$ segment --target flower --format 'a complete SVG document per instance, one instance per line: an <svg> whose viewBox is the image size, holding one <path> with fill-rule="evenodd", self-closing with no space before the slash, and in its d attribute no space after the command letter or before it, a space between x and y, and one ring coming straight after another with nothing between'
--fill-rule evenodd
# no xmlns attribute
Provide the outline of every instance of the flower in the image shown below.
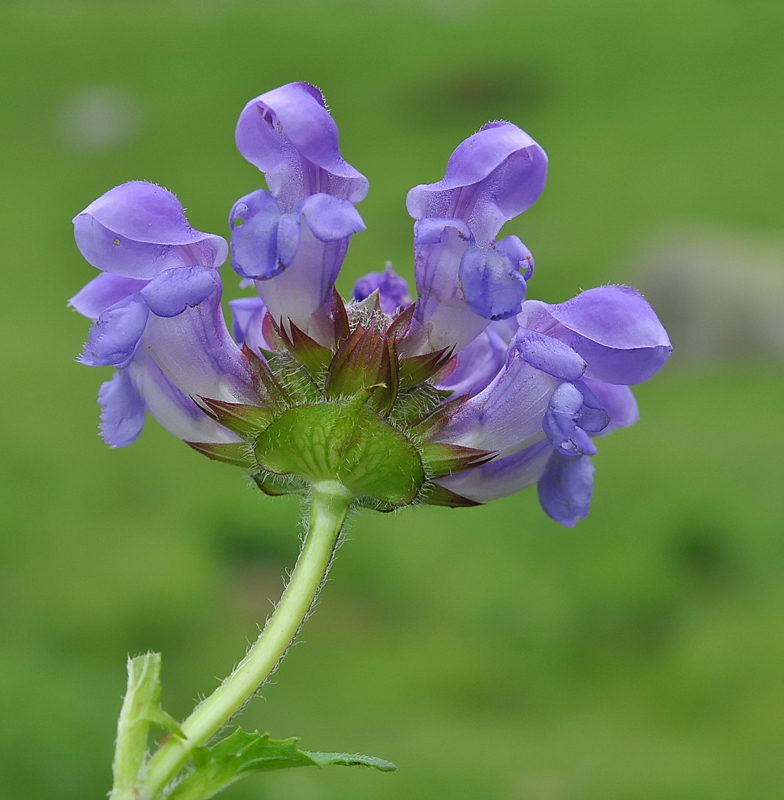
<svg viewBox="0 0 784 800"><path fill-rule="evenodd" d="M144 424L145 409L150 411L167 430L182 438L219 442L237 441L237 437L205 414L191 398L206 395L230 401L247 400L254 396L247 361L226 330L220 306L222 289L218 269L229 251L222 237L197 232L189 226L179 202L172 193L147 182L128 182L107 192L74 218L76 243L85 258L102 272L69 301L72 307L94 321L80 361L91 366L114 366L118 371L98 392L102 411L101 432L109 445L117 448L136 440Z"/></svg>
<svg viewBox="0 0 784 800"><path fill-rule="evenodd" d="M334 288L351 236L365 228L355 206L367 194L367 180L340 156L337 128L316 88L295 82L261 95L246 105L237 124L236 141L241 154L265 174L269 190L257 189L236 202L230 213L232 267L259 294L230 301L235 339L230 337L221 313L219 267L228 254L224 239L191 229L175 196L151 183L129 183L109 191L75 218L77 245L90 263L104 271L70 301L77 310L95 320L81 360L88 365L113 365L118 371L101 389L102 433L111 446L123 446L138 437L146 409L173 433L210 458L245 467L265 493L307 492L313 483L339 482L358 504L386 511L413 503L465 506L480 504L537 483L542 508L555 520L570 527L587 514L593 486L595 439L639 419L631 385L647 380L661 368L672 350L667 335L648 303L633 288L603 285L556 306L525 298L535 265L530 252L515 235L496 240L501 225L529 208L543 191L548 156L534 140L510 122L491 122L456 148L441 181L413 188L406 199L414 224L416 301L390 265L359 280L346 303Z"/></svg>

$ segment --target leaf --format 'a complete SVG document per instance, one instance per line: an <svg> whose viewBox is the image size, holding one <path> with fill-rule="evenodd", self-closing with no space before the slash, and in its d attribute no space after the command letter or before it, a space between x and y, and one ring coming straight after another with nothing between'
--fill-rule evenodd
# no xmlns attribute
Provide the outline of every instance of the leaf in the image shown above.
<svg viewBox="0 0 784 800"><path fill-rule="evenodd" d="M333 753L327 753L307 752L307 755L311 757L320 767L332 765L349 766L364 766L371 767L383 772L393 772L397 770L396 765L391 762L376 757L368 756Z"/></svg>
<svg viewBox="0 0 784 800"><path fill-rule="evenodd" d="M113 765L114 783L111 796L117 800L134 796L132 792L144 764L149 730L153 725L179 737L185 738L175 720L161 708L161 656L157 653L150 653L127 660L128 677L127 688L118 724L118 732Z"/></svg>
<svg viewBox="0 0 784 800"><path fill-rule="evenodd" d="M260 772L306 766L322 767L331 765L354 766L367 766L383 771L395 771L395 765L378 758L356 755L329 753L310 753L297 748L298 738L272 740L268 734L250 733L238 729L230 735L210 748L198 748L194 754L195 770L177 785L167 800L205 800L251 772Z"/></svg>

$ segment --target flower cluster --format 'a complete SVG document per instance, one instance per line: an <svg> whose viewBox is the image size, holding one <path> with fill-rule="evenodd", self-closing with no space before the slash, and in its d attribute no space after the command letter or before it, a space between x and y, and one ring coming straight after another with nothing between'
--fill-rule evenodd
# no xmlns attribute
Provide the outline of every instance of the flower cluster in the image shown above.
<svg viewBox="0 0 784 800"><path fill-rule="evenodd" d="M548 157L539 145L511 122L491 122L461 144L450 158L443 180L411 189L406 204L414 222L416 301L391 267L358 280L348 303L334 289L352 235L365 228L356 206L366 195L369 182L340 156L337 128L318 89L294 82L249 101L239 117L235 139L242 155L264 173L269 190L259 189L240 199L230 211L231 265L257 295L232 301L233 339L222 316L219 268L230 252L223 238L191 229L174 194L147 182L131 182L110 190L74 218L76 241L83 256L102 272L71 300L71 306L94 321L80 361L88 365L113 365L117 371L99 392L102 437L113 447L128 445L140 434L147 410L166 429L209 457L244 467L267 493L304 492L320 480L338 482L359 504L386 510L417 502L456 506L475 505L536 484L546 514L569 527L587 514L592 491L595 438L638 420L637 406L629 386L646 380L662 367L671 350L667 335L648 303L633 288L603 285L556 306L525 298L535 261L517 236L496 239L503 224L532 206L544 187Z"/></svg>

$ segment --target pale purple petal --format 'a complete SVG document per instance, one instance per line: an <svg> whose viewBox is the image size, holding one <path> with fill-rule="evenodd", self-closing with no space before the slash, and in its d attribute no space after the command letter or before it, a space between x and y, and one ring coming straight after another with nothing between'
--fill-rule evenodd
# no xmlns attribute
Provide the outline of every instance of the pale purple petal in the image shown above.
<svg viewBox="0 0 784 800"><path fill-rule="evenodd" d="M69 300L69 305L84 316L96 320L104 310L129 296L138 292L146 285L146 281L137 280L118 276L110 273L101 273Z"/></svg>
<svg viewBox="0 0 784 800"><path fill-rule="evenodd" d="M458 275L461 260L471 242L471 234L466 225L458 220L450 219L424 219L414 225L415 235L416 286L418 295L414 317L421 326L426 338L422 349L428 351L454 347L456 351L461 349L482 332L488 325L489 319L480 316L471 310L462 291Z"/></svg>
<svg viewBox="0 0 784 800"><path fill-rule="evenodd" d="M550 305L537 301L526 301L518 318L520 325L556 338L566 343L581 355L588 364L586 377L612 384L634 384L647 380L662 367L672 349L667 334L650 306L639 293L629 287L619 286L605 286L589 290L560 305Z"/></svg>
<svg viewBox="0 0 784 800"><path fill-rule="evenodd" d="M355 283L352 293L353 300L362 301L376 291L379 291L379 300L382 311L387 314L392 315L400 308L408 306L412 301L406 281L393 270L391 263L388 263L383 273L375 272L368 273Z"/></svg>
<svg viewBox="0 0 784 800"><path fill-rule="evenodd" d="M232 402L249 403L259 402L254 390L248 362L226 328L220 303L221 293L219 287L197 306L188 308L176 317L164 318L151 314L143 341L146 348L171 381L187 395L204 397Z"/></svg>
<svg viewBox="0 0 784 800"><path fill-rule="evenodd" d="M192 400L175 386L145 351L141 350L129 367L127 372L141 396L147 409L160 425L169 432L181 439L193 442L224 443L241 441L240 437L219 424Z"/></svg>
<svg viewBox="0 0 784 800"><path fill-rule="evenodd" d="M245 297L229 301L232 317L232 327L235 340L240 344L244 343L257 352L261 349L269 349L269 345L265 340L263 334L263 319L267 312L266 308L259 297Z"/></svg>
<svg viewBox="0 0 784 800"><path fill-rule="evenodd" d="M143 429L145 417L145 403L127 371L115 372L111 380L102 384L98 394L98 401L101 406L101 418L100 429L102 438L111 448L124 447L137 439Z"/></svg>
<svg viewBox="0 0 784 800"><path fill-rule="evenodd" d="M589 388L595 395L602 408L606 410L609 415L609 423L598 435L606 435L620 428L627 427L639 421L639 413L638 406L632 391L628 386L609 384L587 379L583 379L582 383Z"/></svg>
<svg viewBox="0 0 784 800"><path fill-rule="evenodd" d="M436 480L435 483L473 501L483 503L513 494L535 484L540 478L553 451L551 444L546 439L507 457L498 457L483 465Z"/></svg>
<svg viewBox="0 0 784 800"><path fill-rule="evenodd" d="M337 127L326 108L320 92L308 83L291 83L261 95L248 103L241 113L236 130L236 143L241 154L265 173L271 193L280 202L282 211L291 212L306 196L323 192L356 204L367 195L368 181L340 156Z"/></svg>
<svg viewBox="0 0 784 800"><path fill-rule="evenodd" d="M450 158L444 179L436 183L417 186L408 193L407 208L412 217L418 220L430 217L457 218L465 221L479 243L489 242L494 238L504 223L528 209L536 200L544 187L547 169L547 156L539 145L519 128L509 122L494 122L485 126L477 133L459 145Z"/></svg>
<svg viewBox="0 0 784 800"><path fill-rule="evenodd" d="M299 221L288 216L287 222L281 225L281 212L275 199L265 190L257 190L237 201L230 212L232 267L241 277L267 279L281 273L292 261L299 244Z"/></svg>
<svg viewBox="0 0 784 800"><path fill-rule="evenodd" d="M462 291L471 310L480 316L492 320L506 319L518 314L526 294L526 281L533 273L533 259L530 252L516 236L510 236L497 243L493 242L481 248L471 244L461 259L458 275Z"/></svg>
<svg viewBox="0 0 784 800"><path fill-rule="evenodd" d="M594 467L589 457L585 456L568 457L555 450L551 456L539 481L538 488L539 499L543 509L552 519L567 527L572 527L580 520L587 516L592 495Z"/></svg>
<svg viewBox="0 0 784 800"><path fill-rule="evenodd" d="M464 403L456 412L445 427L434 439L438 441L499 452L502 457L526 448L545 438L542 423L550 398L561 380L533 367L525 361L517 348L510 347L505 365L493 381L481 392Z"/></svg>
<svg viewBox="0 0 784 800"><path fill-rule="evenodd" d="M101 270L125 277L148 280L167 269L182 266L201 265L213 267L221 265L228 254L228 246L221 237L195 231L187 222L181 204L173 194L162 188L146 182L130 182L117 187L105 193L73 219L77 246L88 262Z"/></svg>
<svg viewBox="0 0 784 800"><path fill-rule="evenodd" d="M289 319L301 329L317 340L325 344L332 341L331 324L328 319L328 313L331 306L333 288L350 241L346 239L329 242L323 242L316 238L307 225L302 225L300 244L294 261L280 274L269 280L259 280L255 282L258 293L267 309L276 322Z"/></svg>
<svg viewBox="0 0 784 800"><path fill-rule="evenodd" d="M150 310L139 294L135 294L104 310L89 330L89 338L79 359L81 363L92 366L103 366L112 365L121 368L126 366L135 353L146 326Z"/></svg>
<svg viewBox="0 0 784 800"><path fill-rule="evenodd" d="M348 201L322 193L311 196L302 202L298 208L302 218L316 238L323 242L332 242L348 238L353 234L365 229L365 225L353 204Z"/></svg>
<svg viewBox="0 0 784 800"><path fill-rule="evenodd" d="M610 414L604 407L602 402L585 381L581 380L574 384L581 394L583 399L581 412L577 421L580 427L585 431L592 434L597 434L604 430L608 425L610 421Z"/></svg>
<svg viewBox="0 0 784 800"><path fill-rule="evenodd" d="M173 317L179 315L187 308L196 306L221 286L218 270L196 266L168 270L149 282L140 293L152 312L159 317Z"/></svg>
<svg viewBox="0 0 784 800"><path fill-rule="evenodd" d="M448 378L438 384L438 388L453 391L456 397L468 393L473 396L485 389L496 376L505 363L508 346L497 332L488 327L458 353L456 366Z"/></svg>
<svg viewBox="0 0 784 800"><path fill-rule="evenodd" d="M597 451L589 436L579 425L584 403L583 396L579 390L573 383L564 382L553 393L543 420L543 428L549 440L558 451L568 456L585 455L594 455Z"/></svg>
<svg viewBox="0 0 784 800"><path fill-rule="evenodd" d="M532 366L557 378L568 381L574 381L582 377L586 369L586 364L582 357L567 345L560 341L524 328L520 328L512 341L512 345L518 350L523 358Z"/></svg>

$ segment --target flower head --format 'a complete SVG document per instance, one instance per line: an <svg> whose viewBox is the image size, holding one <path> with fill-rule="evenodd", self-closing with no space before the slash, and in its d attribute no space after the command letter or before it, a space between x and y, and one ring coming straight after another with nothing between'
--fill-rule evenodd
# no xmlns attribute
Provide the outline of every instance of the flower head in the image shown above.
<svg viewBox="0 0 784 800"><path fill-rule="evenodd" d="M113 365L118 371L100 390L103 434L109 444L122 447L137 438L148 410L171 432L211 458L244 467L266 493L307 492L313 483L338 482L358 504L385 510L420 502L453 506L476 505L537 483L543 510L563 525L572 525L589 511L597 437L638 420L637 406L629 386L648 379L665 363L671 349L666 332L643 297L628 287L604 286L557 305L525 299L535 262L517 236L495 239L503 224L532 206L544 188L548 159L539 144L510 122L491 122L455 149L441 181L412 188L406 203L414 224L416 301L391 266L359 279L347 303L334 288L351 236L365 228L355 206L367 194L367 180L341 157L336 125L316 88L299 82L267 92L245 105L235 135L240 153L266 175L268 190L257 189L236 202L230 213L232 267L259 295L231 301L234 340L222 318L219 268L229 250L223 238L191 229L174 195L150 183L129 183L107 192L74 219L78 248L102 273L72 299L71 305L94 321L81 361L90 365Z"/></svg>

